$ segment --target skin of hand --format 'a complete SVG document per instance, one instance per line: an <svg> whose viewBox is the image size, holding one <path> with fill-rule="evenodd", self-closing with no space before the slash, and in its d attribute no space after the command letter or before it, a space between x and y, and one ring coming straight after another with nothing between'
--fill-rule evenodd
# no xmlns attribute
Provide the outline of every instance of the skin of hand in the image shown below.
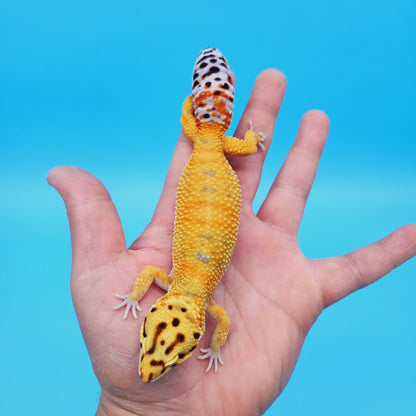
<svg viewBox="0 0 416 416"><path fill-rule="evenodd" d="M181 132L164 187L153 217L146 229L128 250L118 214L107 190L96 178L82 169L64 166L53 169L48 176L48 181L63 197L69 217L73 255L71 286L73 302L94 370L102 389L97 415L195 415L261 415L281 392L290 378L307 333L323 309L358 289L370 284L416 254L416 224L408 224L379 241L343 256L323 259L308 259L302 254L297 241L297 232L325 143L329 126L327 116L319 111L310 111L303 116L293 145L257 215L251 210L286 85L285 77L277 70L266 70L259 75L236 132L236 137L243 137L251 119L256 131L264 131L266 150L247 157L231 159L231 163L239 178L242 190L242 208L238 237L230 264L214 295L215 301L225 309L231 318L231 332L221 352L225 365L215 372L205 373L206 363L197 359L197 353L154 383L143 383L137 374L139 355L139 329L148 309L164 292L153 284L140 303L142 309L137 320L131 317L123 321L121 312L116 312L111 308L118 303L114 293L128 293L136 277L145 265L156 265L170 272L176 188L180 174L193 147ZM207 347L216 322L208 317L207 330L198 347Z"/></svg>

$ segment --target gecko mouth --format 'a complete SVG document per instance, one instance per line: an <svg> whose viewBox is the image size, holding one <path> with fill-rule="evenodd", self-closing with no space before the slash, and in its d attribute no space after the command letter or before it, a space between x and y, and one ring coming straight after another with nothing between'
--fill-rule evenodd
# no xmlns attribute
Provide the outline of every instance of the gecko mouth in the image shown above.
<svg viewBox="0 0 416 416"><path fill-rule="evenodd" d="M151 371L147 374L144 374L141 370L140 365L139 368L139 375L143 381L148 383L156 380L160 377L166 372L175 366L177 364L168 364L167 366L163 360L158 361L154 359L150 361L150 365L153 371Z"/></svg>

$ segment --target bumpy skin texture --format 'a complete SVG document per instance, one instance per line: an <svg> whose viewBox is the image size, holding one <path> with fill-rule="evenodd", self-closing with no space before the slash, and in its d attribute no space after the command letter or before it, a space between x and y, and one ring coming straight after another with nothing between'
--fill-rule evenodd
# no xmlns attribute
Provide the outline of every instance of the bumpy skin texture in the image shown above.
<svg viewBox="0 0 416 416"><path fill-rule="evenodd" d="M202 51L195 64L193 80L193 94L184 101L181 121L185 133L194 146L194 150L180 178L177 191L173 251L173 268L170 276L156 266L148 266L141 272L128 296L118 296L125 300L117 308L126 305L126 315L131 307L134 315L140 299L155 280L168 291L150 310L143 323L140 335L140 360L139 373L144 382L153 381L190 356L195 349L205 330L205 314L206 310L217 319L217 327L212 338L210 347L201 358L209 358L208 371L213 363L216 371L218 362L222 363L220 348L226 340L230 326L230 321L225 311L211 300L212 295L227 267L235 244L240 216L241 193L238 179L225 156L243 156L256 152L257 146L263 139L262 135L248 130L243 140L232 137L223 137L231 121L234 86L233 75L225 59L217 49L209 48Z"/></svg>

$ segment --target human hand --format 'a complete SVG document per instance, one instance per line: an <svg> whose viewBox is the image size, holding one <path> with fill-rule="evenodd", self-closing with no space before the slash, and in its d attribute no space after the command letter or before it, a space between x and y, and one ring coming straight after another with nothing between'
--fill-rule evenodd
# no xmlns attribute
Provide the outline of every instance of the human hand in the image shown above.
<svg viewBox="0 0 416 416"><path fill-rule="evenodd" d="M270 140L265 141L266 150L245 158L236 158L230 161L240 180L243 196L239 231L235 249L228 270L214 293L214 300L226 310L231 319L231 331L221 353L225 364L217 373L205 373L206 364L196 359L196 354L154 383L143 383L137 373L139 354L139 329L147 310L163 292L153 284L141 302L142 311L137 320L131 318L124 320L111 308L117 303L114 292L127 293L141 269L148 264L158 266L169 272L171 268L171 252L176 188L179 176L193 148L182 133L179 139L161 196L151 221L141 236L127 250L123 231L116 209L103 185L89 173L75 167L58 167L49 172L48 180L64 198L70 223L73 252L71 288L74 305L94 369L102 389L100 402L97 414L120 415L140 414L221 415L246 415L261 414L281 392L289 379L308 331L323 309L356 290L373 282L414 255L416 251L416 224L408 224L379 241L341 257L314 260L306 258L298 248L297 233L307 198L312 185L328 132L328 119L320 111L310 111L303 117L294 143L262 206L256 216L252 209L252 202L257 189ZM271 138L285 88L285 79L278 71L268 70L259 75L236 133L237 138L243 136L250 120L258 131ZM206 333L199 346L207 347L215 323L208 317Z"/></svg>

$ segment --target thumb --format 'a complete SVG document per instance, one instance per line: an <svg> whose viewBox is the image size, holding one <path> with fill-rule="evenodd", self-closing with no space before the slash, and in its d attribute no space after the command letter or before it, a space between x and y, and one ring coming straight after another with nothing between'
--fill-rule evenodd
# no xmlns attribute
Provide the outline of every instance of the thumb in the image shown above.
<svg viewBox="0 0 416 416"><path fill-rule="evenodd" d="M101 182L91 174L80 168L69 166L61 166L51 170L47 177L49 184L55 188L63 198L66 206L70 227L72 247L72 276L78 276L103 265L116 259L122 251L126 249L125 237L117 211L107 190Z"/></svg>

